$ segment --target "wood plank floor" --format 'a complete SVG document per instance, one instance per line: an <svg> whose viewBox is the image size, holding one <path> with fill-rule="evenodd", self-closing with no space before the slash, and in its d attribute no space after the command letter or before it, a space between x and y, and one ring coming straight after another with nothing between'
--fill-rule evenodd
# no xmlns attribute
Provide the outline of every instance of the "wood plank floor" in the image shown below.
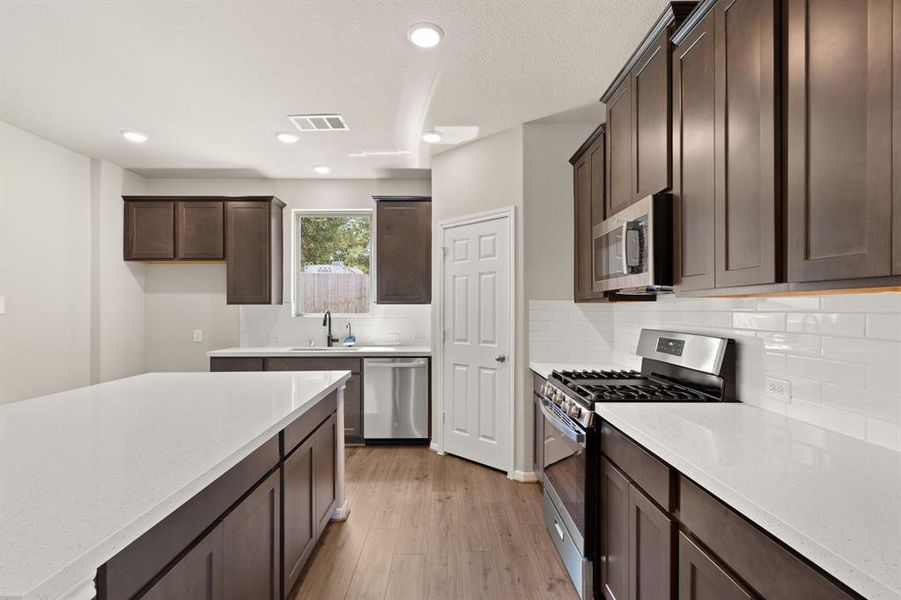
<svg viewBox="0 0 901 600"><path fill-rule="evenodd" d="M542 522L542 495L538 485L512 482L500 473L451 456L440 456L424 447L367 447L347 449L346 471L348 500L351 511L348 521L329 525L292 600L579 600Z"/></svg>

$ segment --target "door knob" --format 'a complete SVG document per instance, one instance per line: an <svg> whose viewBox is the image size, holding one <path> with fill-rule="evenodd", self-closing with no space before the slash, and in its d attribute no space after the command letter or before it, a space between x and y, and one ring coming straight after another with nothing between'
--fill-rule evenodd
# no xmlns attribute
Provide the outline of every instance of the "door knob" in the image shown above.
<svg viewBox="0 0 901 600"><path fill-rule="evenodd" d="M502 354L498 354L495 358L496 361L502 363L506 361L506 355Z"/></svg>

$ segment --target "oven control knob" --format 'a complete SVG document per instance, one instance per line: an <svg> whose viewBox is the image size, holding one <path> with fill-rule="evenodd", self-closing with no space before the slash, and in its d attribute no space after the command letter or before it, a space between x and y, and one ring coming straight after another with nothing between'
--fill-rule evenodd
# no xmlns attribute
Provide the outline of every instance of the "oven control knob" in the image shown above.
<svg viewBox="0 0 901 600"><path fill-rule="evenodd" d="M582 410L580 406L576 403L572 403L567 410L567 414L571 417L578 420L581 415Z"/></svg>
<svg viewBox="0 0 901 600"><path fill-rule="evenodd" d="M566 400L566 397L561 392L557 391L556 390L554 398L554 401L558 406L562 406Z"/></svg>

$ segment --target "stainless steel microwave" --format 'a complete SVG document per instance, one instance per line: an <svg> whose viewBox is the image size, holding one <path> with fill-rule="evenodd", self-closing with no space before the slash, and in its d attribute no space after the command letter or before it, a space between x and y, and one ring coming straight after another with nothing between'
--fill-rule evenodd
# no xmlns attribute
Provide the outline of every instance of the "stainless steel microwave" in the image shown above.
<svg viewBox="0 0 901 600"><path fill-rule="evenodd" d="M592 255L593 287L594 292L621 291L636 293L648 293L673 290L673 201L670 193L664 192L646 197L593 227L593 251Z"/></svg>

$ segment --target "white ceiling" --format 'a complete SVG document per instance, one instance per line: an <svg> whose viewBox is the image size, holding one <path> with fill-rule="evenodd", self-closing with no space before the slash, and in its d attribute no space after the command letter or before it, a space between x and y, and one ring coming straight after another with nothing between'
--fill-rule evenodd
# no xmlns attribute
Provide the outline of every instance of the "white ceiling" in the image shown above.
<svg viewBox="0 0 901 600"><path fill-rule="evenodd" d="M479 137L565 111L575 119L594 114L597 100L666 4L665 0L361 0L244 2L48 1L0 1L0 119L89 155L101 157L152 176L171 176L184 168L185 174L214 173L281 178L316 177L311 168L319 163L333 167L330 177L386 177L403 169L428 168L431 148L419 141L422 130L446 127L477 127ZM301 142L288 146L275 140L275 131L292 130L286 114L336 112L345 115L351 131L301 134ZM446 31L441 46L427 51L410 45L404 34L417 21L434 21ZM350 152L410 149L407 156L348 158ZM121 139L121 129L139 130L151 136L148 143L136 146Z"/></svg>

